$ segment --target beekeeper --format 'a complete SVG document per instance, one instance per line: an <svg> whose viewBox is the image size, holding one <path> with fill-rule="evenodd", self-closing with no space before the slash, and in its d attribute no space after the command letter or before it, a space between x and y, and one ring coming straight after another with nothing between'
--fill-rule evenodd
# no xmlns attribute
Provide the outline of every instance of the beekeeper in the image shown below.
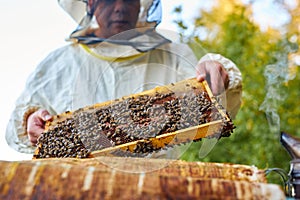
<svg viewBox="0 0 300 200"><path fill-rule="evenodd" d="M25 89L16 102L16 106L12 114L6 130L6 140L11 147L20 152L30 153L34 151L37 139L44 129L45 121L51 119L53 115L76 109L96 103L102 102L150 89L155 87L172 83L188 78L197 77L199 81L206 79L209 83L214 94L225 94L227 101L227 109L233 118L240 107L241 95L241 73L234 63L218 54L207 54L198 61L190 48L186 45L173 42L164 35L158 33L156 26L161 22L162 12L160 0L59 0L59 4L69 13L72 18L78 22L78 28L68 37L69 44L52 52L42 61L28 78Z"/></svg>

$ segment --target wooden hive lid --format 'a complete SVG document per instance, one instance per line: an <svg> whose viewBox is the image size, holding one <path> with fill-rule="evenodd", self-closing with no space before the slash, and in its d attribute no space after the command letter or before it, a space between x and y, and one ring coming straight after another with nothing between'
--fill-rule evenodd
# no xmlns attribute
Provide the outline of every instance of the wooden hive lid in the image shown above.
<svg viewBox="0 0 300 200"><path fill-rule="evenodd" d="M28 161L18 161L14 162L0 161L0 173L2 176L0 180L0 199L109 199L285 199L282 189L277 185L267 183L264 175L264 171L251 166L233 164L190 162L171 160L136 158L100 157L96 159L43 159ZM165 166L156 170L149 170L149 166L154 168L158 166ZM143 167L147 166L146 171L141 170L141 166Z"/></svg>

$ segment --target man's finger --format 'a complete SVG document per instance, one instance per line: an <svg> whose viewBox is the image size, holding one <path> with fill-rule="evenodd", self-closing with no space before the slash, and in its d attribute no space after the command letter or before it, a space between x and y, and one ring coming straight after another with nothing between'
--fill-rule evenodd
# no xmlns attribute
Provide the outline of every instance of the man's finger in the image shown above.
<svg viewBox="0 0 300 200"><path fill-rule="evenodd" d="M29 126L27 132L28 132L28 136L31 143L35 145L37 142L38 137L41 135L44 130L44 129L38 126L32 125L33 126Z"/></svg>
<svg viewBox="0 0 300 200"><path fill-rule="evenodd" d="M27 128L27 132L31 134L31 135L40 136L38 135L44 131L44 125L39 123L32 123L34 124L30 124Z"/></svg>
<svg viewBox="0 0 300 200"><path fill-rule="evenodd" d="M196 76L196 79L199 81L204 81L206 77L205 74L200 74Z"/></svg>
<svg viewBox="0 0 300 200"><path fill-rule="evenodd" d="M36 137L32 135L28 135L29 140L34 146L37 142L37 137Z"/></svg>
<svg viewBox="0 0 300 200"><path fill-rule="evenodd" d="M216 73L211 73L210 76L210 83L211 89L213 94L215 95L219 94L220 89L220 85L222 85L222 80L220 75L217 71Z"/></svg>
<svg viewBox="0 0 300 200"><path fill-rule="evenodd" d="M42 120L47 121L51 119L52 117L47 110L43 109L42 109L38 111L38 115Z"/></svg>

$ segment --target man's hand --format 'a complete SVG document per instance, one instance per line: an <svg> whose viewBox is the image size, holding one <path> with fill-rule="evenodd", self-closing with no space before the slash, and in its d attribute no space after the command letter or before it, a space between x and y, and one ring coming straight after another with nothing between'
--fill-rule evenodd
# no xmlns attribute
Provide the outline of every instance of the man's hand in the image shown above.
<svg viewBox="0 0 300 200"><path fill-rule="evenodd" d="M43 109L41 109L33 113L28 117L27 122L27 129L28 137L31 143L34 145L38 142L37 141L38 138L44 130L46 121L52 119L52 117L47 110Z"/></svg>
<svg viewBox="0 0 300 200"><path fill-rule="evenodd" d="M201 81L206 80L208 83L214 95L217 95L221 93L227 89L229 84L229 77L227 72L221 63L220 63L216 61L203 61L205 62L198 63L197 68L196 77L198 81Z"/></svg>

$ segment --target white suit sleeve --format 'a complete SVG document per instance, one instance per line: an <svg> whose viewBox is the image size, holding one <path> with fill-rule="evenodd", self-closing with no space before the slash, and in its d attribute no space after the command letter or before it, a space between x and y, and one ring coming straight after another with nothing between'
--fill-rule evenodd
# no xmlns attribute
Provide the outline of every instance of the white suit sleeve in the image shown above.
<svg viewBox="0 0 300 200"><path fill-rule="evenodd" d="M47 83L45 73L45 71L49 68L47 64L48 60L46 58L35 70L28 78L26 83L25 88L15 103L15 107L12 113L9 121L6 128L6 140L9 146L13 148L13 149L22 153L33 153L36 147L31 144L28 138L26 127L27 125L27 119L30 114L36 111L41 108L47 109L51 114L55 114L55 113L51 106L46 97L46 93L48 88L46 90Z"/></svg>
<svg viewBox="0 0 300 200"><path fill-rule="evenodd" d="M219 54L215 54L209 53L202 57L199 62L201 62L209 60L217 61L221 63L224 67L228 73L229 77L229 84L228 88L224 94L220 95L221 100L223 105L229 113L233 119L236 115L241 105L242 93L242 78L241 73L237 66L230 60L224 57Z"/></svg>
<svg viewBox="0 0 300 200"><path fill-rule="evenodd" d="M7 125L6 130L6 140L9 146L13 148L13 149L22 153L31 153L34 151L35 147L30 143L27 135L26 126L27 118L30 114L34 112L40 108L40 106L34 103L29 105L27 101L28 98L30 98L27 94L28 90L25 90L21 96L20 96L16 102L16 106Z"/></svg>

